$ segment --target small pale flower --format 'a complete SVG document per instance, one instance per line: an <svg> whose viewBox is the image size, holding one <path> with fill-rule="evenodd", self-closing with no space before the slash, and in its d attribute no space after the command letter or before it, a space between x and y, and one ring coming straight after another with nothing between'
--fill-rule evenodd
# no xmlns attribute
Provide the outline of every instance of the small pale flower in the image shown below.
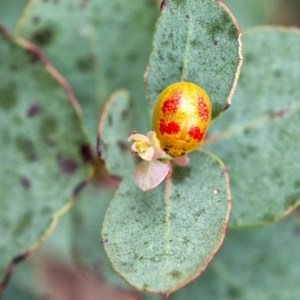
<svg viewBox="0 0 300 300"><path fill-rule="evenodd" d="M143 135L136 132L133 132L127 141L132 141L131 150L144 160L137 166L134 173L135 183L140 189L144 191L148 191L154 188L170 175L172 171L170 159L176 164L180 166L184 166L188 164L188 158L186 155L174 158L167 156L161 148L160 143L155 132L150 130L147 135ZM162 158L162 161L158 160Z"/></svg>
<svg viewBox="0 0 300 300"><path fill-rule="evenodd" d="M160 145L155 132L151 131L147 133L147 136L141 134L135 133L130 136L128 140L128 141L132 141L134 142L131 147L132 151L138 154L143 160L150 161L153 159L157 159L161 157L163 155L163 151L160 147Z"/></svg>

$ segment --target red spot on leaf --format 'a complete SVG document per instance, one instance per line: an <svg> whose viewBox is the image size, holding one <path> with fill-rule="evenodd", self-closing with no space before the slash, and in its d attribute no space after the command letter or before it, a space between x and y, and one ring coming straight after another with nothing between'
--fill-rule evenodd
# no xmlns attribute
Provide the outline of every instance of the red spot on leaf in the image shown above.
<svg viewBox="0 0 300 300"><path fill-rule="evenodd" d="M209 109L206 103L202 97L200 95L198 98L198 114L201 119L205 121L208 121L209 119Z"/></svg>
<svg viewBox="0 0 300 300"><path fill-rule="evenodd" d="M201 132L199 128L197 127L192 127L188 132L189 135L194 139L198 141L201 141L204 135L204 132Z"/></svg>
<svg viewBox="0 0 300 300"><path fill-rule="evenodd" d="M172 121L168 123L167 123L162 119L160 119L160 121L159 128L162 135L167 134L176 134L180 131L180 127L176 122Z"/></svg>
<svg viewBox="0 0 300 300"><path fill-rule="evenodd" d="M181 97L182 93L175 93L171 98L164 101L162 108L162 111L164 115L167 114L172 114L176 113L179 107L181 101Z"/></svg>

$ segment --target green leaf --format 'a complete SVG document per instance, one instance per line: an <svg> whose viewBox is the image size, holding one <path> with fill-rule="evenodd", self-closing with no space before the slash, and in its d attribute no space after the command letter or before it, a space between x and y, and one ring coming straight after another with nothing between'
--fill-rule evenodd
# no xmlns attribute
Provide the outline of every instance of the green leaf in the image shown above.
<svg viewBox="0 0 300 300"><path fill-rule="evenodd" d="M156 28L153 45L153 50L145 77L148 100L150 105L154 105L159 94L168 86L173 83L181 81L193 82L203 88L209 96L212 102L213 118L217 117L229 103L238 77L241 61L239 37L240 33L234 18L220 1L208 0L168 0L157 23Z"/></svg>
<svg viewBox="0 0 300 300"><path fill-rule="evenodd" d="M102 236L105 250L115 270L131 285L140 291L158 293L166 296L195 278L206 268L223 241L228 220L231 203L228 179L228 175L224 166L216 157L200 152L194 152L190 157L190 164L185 167L174 166L171 178L156 188L146 193L137 188L132 177L125 178L119 187L107 210L103 223Z"/></svg>
<svg viewBox="0 0 300 300"><path fill-rule="evenodd" d="M27 3L27 1L23 0L13 0L15 1L7 0L1 0L0 3L0 24L1 24L10 30L13 30L14 26L16 25L17 21L22 13L23 10Z"/></svg>
<svg viewBox="0 0 300 300"><path fill-rule="evenodd" d="M246 33L243 37L243 49L244 63L232 107L210 127L210 136L207 142L215 142L207 147L222 158L229 170L233 197L233 209L230 221L230 227L261 226L276 221L286 215L300 204L300 182L299 178L300 162L299 158L300 142L300 128L299 124L300 114L300 32L293 29L267 28L258 28Z"/></svg>
<svg viewBox="0 0 300 300"><path fill-rule="evenodd" d="M128 91L123 90L119 90L112 95L104 107L99 126L98 135L98 151L109 173L123 178L127 174L132 173L135 165L134 158L137 157L133 155L130 149L130 144L128 141L129 136L134 129L134 125L132 110L133 102Z"/></svg>
<svg viewBox="0 0 300 300"><path fill-rule="evenodd" d="M59 83L44 70L51 65L44 66L34 53L15 44L9 40L8 34L1 26L0 35L0 138L1 142L0 155L1 166L0 171L0 251L1 255L0 266L0 281L9 262L18 255L27 251L31 252L42 242L55 226L59 216L72 204L71 198L75 198L74 188L87 177L89 168L84 162L80 152L87 147L87 142L81 127L81 121ZM2 34L8 36L6 40Z"/></svg>
<svg viewBox="0 0 300 300"><path fill-rule="evenodd" d="M299 253L300 243L300 238L299 234L300 226L296 223L294 218L289 218L279 222L269 227L261 229L241 229L228 232L223 246L205 273L198 279L186 287L172 295L169 299L174 300L190 299L241 300L249 299L266 300L283 299L298 300L300 292L299 280L300 274L300 257Z"/></svg>
<svg viewBox="0 0 300 300"><path fill-rule="evenodd" d="M84 114L84 120L92 141L96 142L97 128L99 117L99 112L109 95L119 88L127 88L133 95L136 130L144 131L146 127L145 118L146 118L143 76L151 48L151 42L154 25L158 14L158 10L153 0L134 1L116 0L100 0L78 1L71 0L57 1L31 0L16 29L16 34L26 38L41 48L71 85L82 106Z"/></svg>
<svg viewBox="0 0 300 300"><path fill-rule="evenodd" d="M128 289L128 285L114 272L105 254L103 247L99 241L101 225L109 202L111 199L113 194L111 190L94 182L92 182L82 193L71 211L73 224L72 229L73 253L79 266L88 271L96 277L103 279L109 284L119 288Z"/></svg>

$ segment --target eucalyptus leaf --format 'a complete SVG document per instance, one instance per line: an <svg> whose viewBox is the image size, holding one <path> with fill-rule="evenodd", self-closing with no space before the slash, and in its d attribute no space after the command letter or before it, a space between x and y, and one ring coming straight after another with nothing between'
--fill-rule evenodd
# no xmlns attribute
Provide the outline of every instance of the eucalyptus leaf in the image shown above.
<svg viewBox="0 0 300 300"><path fill-rule="evenodd" d="M101 225L109 202L113 195L112 189L110 189L96 182L92 182L82 193L71 211L73 227L72 228L72 250L77 263L83 270L88 271L96 278L103 280L110 285L124 289L129 289L129 287L113 270L105 254L102 244L105 240L101 242L99 238Z"/></svg>
<svg viewBox="0 0 300 300"><path fill-rule="evenodd" d="M300 162L299 158L300 144L300 128L299 124L300 114L300 31L294 29L272 28L263 27L251 30L243 35L243 51L244 61L240 78L234 97L232 107L221 116L210 128L207 148L222 158L229 170L234 203L230 223L230 227L261 226L276 221L289 213L300 204Z"/></svg>
<svg viewBox="0 0 300 300"><path fill-rule="evenodd" d="M21 15L23 10L27 3L27 1L25 0L13 0L15 1L7 0L1 0L0 3L0 24L1 24L10 30L13 30L18 20Z"/></svg>
<svg viewBox="0 0 300 300"><path fill-rule="evenodd" d="M0 127L0 138L1 142L0 155L1 166L0 171L0 251L1 255L0 264L0 281L2 280L6 268L12 259L28 250L34 250L53 229L59 217L72 203L71 198L75 196L74 190L80 182L85 180L90 169L81 156L81 152L87 145L87 141L81 126L81 121L65 92L55 79L47 73L44 66L34 54L5 38L2 33L8 35L3 28L0 28Z"/></svg>
<svg viewBox="0 0 300 300"><path fill-rule="evenodd" d="M97 127L99 119L99 112L109 95L119 88L128 88L133 95L136 130L146 131L146 102L144 94L143 75L151 48L151 43L154 25L158 15L158 10L153 0L134 1L126 0L100 0L78 1L71 0L55 1L31 0L18 24L15 33L31 41L39 46L63 75L70 82L83 109L84 115L84 120L93 143L96 141Z"/></svg>
<svg viewBox="0 0 300 300"><path fill-rule="evenodd" d="M158 293L165 296L183 286L203 272L223 241L231 207L231 198L229 188L228 175L224 166L217 158L207 153L195 152L190 156L190 164L185 167L174 166L172 177L156 188L146 193L136 187L132 176L125 178L119 187L107 210L103 223L102 238L105 250L115 270L132 286L141 291Z"/></svg>
<svg viewBox="0 0 300 300"><path fill-rule="evenodd" d="M134 116L132 113L133 102L128 91L124 90L119 90L112 94L105 106L100 121L98 133L98 152L106 167L109 173L123 178L127 174L132 173L135 165L136 165L135 160L136 156L132 153L128 139L131 133L135 129L134 125Z"/></svg>
<svg viewBox="0 0 300 300"><path fill-rule="evenodd" d="M290 217L286 219L263 229L239 229L228 232L223 246L207 270L200 278L181 290L171 295L170 300L180 300L184 299L195 300L205 299L224 300L251 300L255 299L260 300L269 300L280 299L298 300L300 292L299 282L300 272L300 255L299 248L300 246L299 223L296 223L294 218Z"/></svg>
<svg viewBox="0 0 300 300"><path fill-rule="evenodd" d="M161 16L157 23L154 37L153 48L148 68L145 76L147 95L150 106L154 105L159 94L168 86L173 83L183 81L192 82L203 88L209 96L212 103L212 118L217 117L230 102L237 80L241 63L240 44L239 38L240 32L236 23L233 17L229 11L220 1L210 0L168 0L162 10Z"/></svg>

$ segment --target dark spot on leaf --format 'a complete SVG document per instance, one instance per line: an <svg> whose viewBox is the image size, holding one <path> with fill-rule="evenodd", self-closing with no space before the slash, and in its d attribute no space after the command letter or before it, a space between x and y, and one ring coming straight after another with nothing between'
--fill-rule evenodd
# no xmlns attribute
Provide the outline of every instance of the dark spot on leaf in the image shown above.
<svg viewBox="0 0 300 300"><path fill-rule="evenodd" d="M122 113L122 118L123 120L127 119L127 118L129 115L129 111L127 110L123 110Z"/></svg>
<svg viewBox="0 0 300 300"><path fill-rule="evenodd" d="M122 141L118 141L117 146L118 144L119 149L123 152L126 152L128 149L128 144L126 142Z"/></svg>
<svg viewBox="0 0 300 300"><path fill-rule="evenodd" d="M138 52L134 51L130 52L127 54L127 58L130 62L134 62L137 61L138 57Z"/></svg>
<svg viewBox="0 0 300 300"><path fill-rule="evenodd" d="M107 242L110 241L106 238L104 239L102 239L101 242L103 244L109 243Z"/></svg>
<svg viewBox="0 0 300 300"><path fill-rule="evenodd" d="M44 136L44 141L49 148L51 148L55 146L57 144L52 140L54 139L52 139L48 136Z"/></svg>
<svg viewBox="0 0 300 300"><path fill-rule="evenodd" d="M167 58L168 56L168 60L172 63L175 63L176 61L176 60L173 54L172 53L168 53Z"/></svg>
<svg viewBox="0 0 300 300"><path fill-rule="evenodd" d="M31 187L31 183L29 179L23 176L21 177L20 178L20 182L23 188L25 189L29 189Z"/></svg>
<svg viewBox="0 0 300 300"><path fill-rule="evenodd" d="M243 56L245 57L243 58L245 63L251 63L254 59L254 58L253 54L249 53L247 53Z"/></svg>
<svg viewBox="0 0 300 300"><path fill-rule="evenodd" d="M160 10L161 10L165 7L166 1L167 0L163 0L161 1Z"/></svg>
<svg viewBox="0 0 300 300"><path fill-rule="evenodd" d="M268 257L266 253L262 253L262 254L257 255L255 259L255 263L258 265L262 265L267 261Z"/></svg>
<svg viewBox="0 0 300 300"><path fill-rule="evenodd" d="M0 101L0 108L6 111L8 111L12 109L17 104L18 100L17 95L16 88L14 83L11 83L9 84L0 90L0 96L1 94Z"/></svg>
<svg viewBox="0 0 300 300"><path fill-rule="evenodd" d="M17 64L15 63L11 63L9 67L12 72L15 72L19 70L19 68Z"/></svg>
<svg viewBox="0 0 300 300"><path fill-rule="evenodd" d="M272 174L273 174L275 178L281 177L281 173L282 175L281 170L280 168L274 168Z"/></svg>
<svg viewBox="0 0 300 300"><path fill-rule="evenodd" d="M39 24L41 20L42 19L38 16L34 16L32 19L32 22L35 24Z"/></svg>
<svg viewBox="0 0 300 300"><path fill-rule="evenodd" d="M16 225L15 230L14 228L13 235L14 237L18 237L24 233L29 226L31 222L32 216L32 214L28 212L29 213L26 213L21 217Z"/></svg>
<svg viewBox="0 0 300 300"><path fill-rule="evenodd" d="M223 109L223 112L227 110L231 105L229 103L228 104L227 103Z"/></svg>
<svg viewBox="0 0 300 300"><path fill-rule="evenodd" d="M214 40L213 44L216 46L217 44L218 46L219 41L218 40Z"/></svg>
<svg viewBox="0 0 300 300"><path fill-rule="evenodd" d="M293 230L293 235L297 237L300 237L300 225L296 225Z"/></svg>
<svg viewBox="0 0 300 300"><path fill-rule="evenodd" d="M194 216L196 220L202 215L206 212L204 211L206 210L202 209L198 211L194 214Z"/></svg>
<svg viewBox="0 0 300 300"><path fill-rule="evenodd" d="M87 7L88 1L89 0L82 0L80 4L79 5L80 10L81 9L85 9Z"/></svg>
<svg viewBox="0 0 300 300"><path fill-rule="evenodd" d="M16 141L16 148L23 154L25 159L29 161L36 161L37 159L37 154L34 145L32 141L26 138L22 137L17 137L15 143Z"/></svg>
<svg viewBox="0 0 300 300"><path fill-rule="evenodd" d="M294 187L296 188L300 188L300 180L298 180L294 182Z"/></svg>
<svg viewBox="0 0 300 300"><path fill-rule="evenodd" d="M180 75L183 71L183 65L182 65L177 69L179 69L179 73Z"/></svg>
<svg viewBox="0 0 300 300"><path fill-rule="evenodd" d="M78 169L78 165L75 160L69 159L62 159L58 154L57 160L59 168L61 172L67 175L73 175L76 171Z"/></svg>
<svg viewBox="0 0 300 300"><path fill-rule="evenodd" d="M274 71L274 75L277 79L278 78L282 77L282 72L280 70L276 70Z"/></svg>
<svg viewBox="0 0 300 300"><path fill-rule="evenodd" d="M212 22L211 22L206 28L209 35L210 35L212 39L222 31L223 31L223 26L221 24L220 20L216 20L218 21Z"/></svg>
<svg viewBox="0 0 300 300"><path fill-rule="evenodd" d="M83 181L80 183L74 188L72 196L76 198L81 191L86 185L88 183L85 181Z"/></svg>
<svg viewBox="0 0 300 300"><path fill-rule="evenodd" d="M48 136L56 132L57 128L57 124L55 118L54 118L51 116L45 116L45 118L43 118L40 127L40 134L43 136Z"/></svg>
<svg viewBox="0 0 300 300"><path fill-rule="evenodd" d="M169 274L172 278L177 279L179 279L182 275L182 273L180 271L176 270L172 270Z"/></svg>
<svg viewBox="0 0 300 300"><path fill-rule="evenodd" d="M188 19L191 17L187 14L186 17Z"/></svg>
<svg viewBox="0 0 300 300"><path fill-rule="evenodd" d="M91 148L89 144L83 144L82 146L81 144L80 150L80 154L84 162L93 162L94 158L93 160L93 154Z"/></svg>
<svg viewBox="0 0 300 300"><path fill-rule="evenodd" d="M34 103L36 104L32 104L27 111L27 117L31 118L37 115L41 112L41 108L40 104Z"/></svg>
<svg viewBox="0 0 300 300"><path fill-rule="evenodd" d="M53 31L49 28L45 28L37 31L33 34L31 39L33 43L39 46L39 47L43 47L47 45L52 41L54 36Z"/></svg>
<svg viewBox="0 0 300 300"><path fill-rule="evenodd" d="M232 285L228 287L227 292L228 298L231 299L241 298L242 294L242 293L241 289L235 286Z"/></svg>
<svg viewBox="0 0 300 300"><path fill-rule="evenodd" d="M79 71L86 72L90 70L92 68L93 64L93 60L91 56L90 56L83 58L79 58L76 62L76 67Z"/></svg>
<svg viewBox="0 0 300 300"><path fill-rule="evenodd" d="M257 151L257 147L251 145L247 145L246 149L248 153L252 153Z"/></svg>
<svg viewBox="0 0 300 300"><path fill-rule="evenodd" d="M108 125L111 126L113 125L113 119L111 114L109 114L108 117Z"/></svg>

